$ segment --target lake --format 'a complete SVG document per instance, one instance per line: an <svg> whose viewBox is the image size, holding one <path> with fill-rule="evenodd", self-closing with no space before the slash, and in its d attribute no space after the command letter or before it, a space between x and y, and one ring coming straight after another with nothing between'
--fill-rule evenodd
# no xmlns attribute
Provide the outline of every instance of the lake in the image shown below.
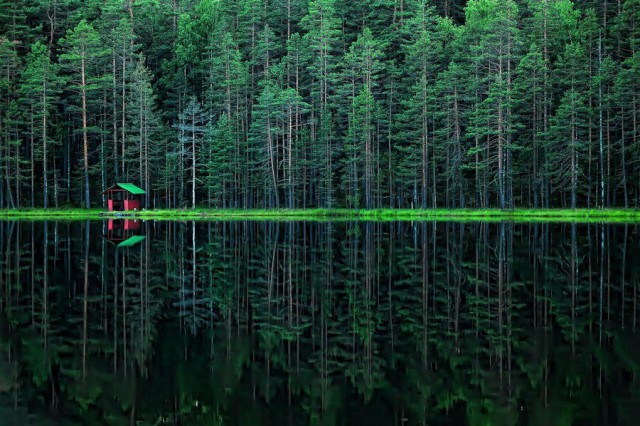
<svg viewBox="0 0 640 426"><path fill-rule="evenodd" d="M640 225L616 224L444 222L140 222L117 220L60 222L0 222L0 417L8 424L97 424L318 425L408 425L439 424L568 425L635 424L640 417L640 348L639 331Z"/></svg>

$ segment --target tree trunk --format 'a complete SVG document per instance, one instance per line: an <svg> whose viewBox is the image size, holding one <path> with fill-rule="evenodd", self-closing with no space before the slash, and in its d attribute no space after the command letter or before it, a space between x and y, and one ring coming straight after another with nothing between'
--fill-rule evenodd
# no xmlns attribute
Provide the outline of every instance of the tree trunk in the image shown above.
<svg viewBox="0 0 640 426"><path fill-rule="evenodd" d="M125 153L126 147L125 135L126 129L126 69L127 51L126 40L123 40L123 47L122 70L122 87L121 100L122 104L121 141L121 165L122 177L125 178L126 176L125 169L126 171L125 161L126 157Z"/></svg>
<svg viewBox="0 0 640 426"><path fill-rule="evenodd" d="M116 181L119 181L118 147L117 109L116 94L117 90L116 67L116 56L114 51L112 59L112 73L113 77L112 84L113 85L112 92L112 123L113 127L112 131L113 135L113 145L114 177Z"/></svg>
<svg viewBox="0 0 640 426"><path fill-rule="evenodd" d="M46 77L43 81L42 111L42 138L43 160L43 203L44 209L48 209L48 168L47 135L47 118L46 95L47 91L46 82Z"/></svg>
<svg viewBox="0 0 640 426"><path fill-rule="evenodd" d="M577 133L575 119L575 113L572 113L571 134L571 208L576 209L577 199L577 152L576 148L577 138Z"/></svg>
<svg viewBox="0 0 640 426"><path fill-rule="evenodd" d="M195 122L196 118L195 115L192 119L192 209L195 209L196 205L196 199L195 195L196 191L196 137Z"/></svg>
<svg viewBox="0 0 640 426"><path fill-rule="evenodd" d="M144 133L145 131L144 140L144 163L145 161L144 168L145 193L145 209L149 208L150 187L149 180L150 182L149 169L149 154L148 150L149 146L148 129L148 123L145 118L145 122ZM148 112L145 108L145 117Z"/></svg>
<svg viewBox="0 0 640 426"><path fill-rule="evenodd" d="M31 109L31 115L30 120L31 124L30 149L30 156L31 188L30 194L31 200L31 207L34 208L35 206L35 166L34 168L35 160L34 154L35 138L35 131L33 111L33 106Z"/></svg>
<svg viewBox="0 0 640 426"><path fill-rule="evenodd" d="M275 201L276 207L279 207L279 198L277 182L275 160L274 156L273 143L271 132L270 117L267 120L267 138L269 161L273 184L273 190L275 197ZM269 114L271 112L266 112Z"/></svg>
<svg viewBox="0 0 640 426"><path fill-rule="evenodd" d="M599 145L600 179L601 194L600 203L601 208L605 208L605 194L604 171L604 148L603 125L603 89L601 79L600 79L598 90L598 102L599 124ZM601 71L602 63L602 34L600 34L599 39L598 53L599 57L599 72Z"/></svg>
<svg viewBox="0 0 640 426"><path fill-rule="evenodd" d="M83 132L83 162L84 168L83 172L84 176L85 198L85 204L87 209L90 209L91 205L90 200L89 173L88 146L87 112L86 88L85 73L85 62L84 51L83 49L81 64L81 86L82 108Z"/></svg>
<svg viewBox="0 0 640 426"><path fill-rule="evenodd" d="M628 202L627 171L626 162L626 146L625 139L626 135L625 128L625 116L624 118L625 110L623 105L621 113L621 146L620 150L621 156L621 176L623 189L624 203L624 207L628 208L629 203Z"/></svg>
<svg viewBox="0 0 640 426"><path fill-rule="evenodd" d="M288 108L288 136L288 154L287 152L288 160L288 170L287 174L288 184L288 199L287 206L289 209L293 209L293 201L294 197L293 190L293 169L292 165L293 157L293 145L292 141L293 137L293 113L291 105L289 103ZM290 11L290 3L288 3L289 9Z"/></svg>

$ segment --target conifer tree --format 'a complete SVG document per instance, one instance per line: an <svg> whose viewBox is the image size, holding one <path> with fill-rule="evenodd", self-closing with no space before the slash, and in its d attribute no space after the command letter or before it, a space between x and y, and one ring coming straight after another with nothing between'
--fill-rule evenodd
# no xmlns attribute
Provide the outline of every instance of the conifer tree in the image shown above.
<svg viewBox="0 0 640 426"><path fill-rule="evenodd" d="M335 0L314 0L310 2L308 14L303 18L301 24L306 31L305 38L308 68L311 79L310 95L311 101L311 129L312 159L311 182L316 184L309 189L315 194L316 205L332 208L334 198L334 158L335 154L333 143L334 122L333 113L335 106L333 99L336 88L337 51L339 39L339 22L336 15Z"/></svg>
<svg viewBox="0 0 640 426"><path fill-rule="evenodd" d="M68 85L75 101L75 107L79 110L81 117L80 131L82 136L82 163L83 171L84 203L87 208L91 208L91 190L89 177L90 157L90 133L96 133L92 125L98 120L92 113L91 108L94 103L99 92L100 84L104 80L100 74L100 62L109 53L102 43L99 35L91 24L82 19L76 27L68 31L61 43L66 52L60 56L60 61L69 78Z"/></svg>
<svg viewBox="0 0 640 426"><path fill-rule="evenodd" d="M160 174L155 166L164 155L162 148L163 137L162 126L156 110L156 97L152 87L150 71L144 66L144 59L140 56L132 73L128 91L129 93L126 111L128 115L127 124L127 142L128 148L126 157L130 164L128 168L127 179L139 182L146 192L145 203L145 208L149 208L149 200L154 198L152 194L152 183Z"/></svg>
<svg viewBox="0 0 640 426"><path fill-rule="evenodd" d="M183 170L188 166L190 170L191 194L191 208L196 209L196 190L198 182L197 176L198 160L197 148L201 145L202 137L205 132L207 123L205 114L196 98L192 96L189 101L184 110L180 116L180 123L176 126L180 132L179 141L180 142L181 170Z"/></svg>
<svg viewBox="0 0 640 426"><path fill-rule="evenodd" d="M46 210L49 205L49 164L50 150L54 143L50 142L49 138L51 123L50 117L52 112L52 105L56 98L59 85L58 73L56 65L51 63L49 48L37 41L32 45L22 77L21 89L25 106L31 111L32 131L32 140L38 141L37 148L33 147L35 154L35 160L42 163L42 186L43 206ZM54 204L57 205L57 197Z"/></svg>

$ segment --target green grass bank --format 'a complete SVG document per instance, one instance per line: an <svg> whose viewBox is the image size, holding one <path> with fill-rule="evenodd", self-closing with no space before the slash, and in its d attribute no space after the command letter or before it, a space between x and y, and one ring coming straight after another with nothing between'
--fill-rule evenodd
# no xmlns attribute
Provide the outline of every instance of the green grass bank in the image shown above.
<svg viewBox="0 0 640 426"><path fill-rule="evenodd" d="M319 221L336 220L407 221L433 220L444 221L504 221L527 222L537 221L544 222L613 222L640 223L640 210L630 209L578 209L574 210L554 209L516 209L510 210L488 209L386 209L366 210L340 209L260 209L248 210L199 208L195 209L147 210L136 212L107 212L102 209L74 209L28 209L0 210L0 219L9 220L95 220L118 217L126 217L150 220L307 220Z"/></svg>

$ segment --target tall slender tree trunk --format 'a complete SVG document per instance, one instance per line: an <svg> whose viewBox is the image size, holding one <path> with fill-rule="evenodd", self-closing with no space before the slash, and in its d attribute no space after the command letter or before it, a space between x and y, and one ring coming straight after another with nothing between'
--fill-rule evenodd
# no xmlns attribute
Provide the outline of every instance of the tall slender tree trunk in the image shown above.
<svg viewBox="0 0 640 426"><path fill-rule="evenodd" d="M549 117L550 112L549 109L550 96L548 92L549 90L549 67L548 36L548 27L547 16L548 8L548 0L545 0L543 27L543 42L544 46L543 50L544 70L543 112L543 148L542 152L543 170L541 181L541 205L549 209L550 198L549 193L550 193L548 171L548 162L545 155L547 151L546 141L548 137Z"/></svg>
<svg viewBox="0 0 640 426"><path fill-rule="evenodd" d="M632 128L634 129L633 136L632 146L637 147L638 145L638 136L640 132L638 130L638 108L637 93L634 93L633 96L632 109L633 113L632 118L633 116L633 124ZM636 190L636 197L635 206L637 209L640 202L640 182L639 180ZM640 172L638 175L639 179L640 179ZM1 207L1 201L0 204Z"/></svg>
<svg viewBox="0 0 640 426"><path fill-rule="evenodd" d="M35 166L34 168L35 160L34 152L35 142L35 130L34 121L33 106L31 109L31 116L30 120L31 124L30 135L30 160L31 188L30 187L31 208L35 207Z"/></svg>
<svg viewBox="0 0 640 426"><path fill-rule="evenodd" d="M196 205L196 146L196 138L195 119L195 115L192 119L193 126L192 127L192 209L195 209Z"/></svg>
<svg viewBox="0 0 640 426"><path fill-rule="evenodd" d="M273 140L271 130L271 125L270 121L271 119L270 116L267 120L267 138L269 161L269 165L271 173L273 185L273 192L275 196L275 204L278 208L280 204L279 199L276 171L275 157L273 145ZM270 112L267 113L270 114Z"/></svg>
<svg viewBox="0 0 640 426"><path fill-rule="evenodd" d="M42 138L43 160L43 203L44 209L48 209L48 168L47 135L47 95L46 76L43 80L42 110Z"/></svg>
<svg viewBox="0 0 640 426"><path fill-rule="evenodd" d="M394 86L392 84L391 89L389 97L388 120L389 122L388 126L387 145L387 171L389 204L389 208L393 208L394 204L394 186L393 172L392 149L392 136L393 138L392 130L394 126L393 121L394 90Z"/></svg>
<svg viewBox="0 0 640 426"><path fill-rule="evenodd" d="M503 140L503 115L502 105L499 105L498 116L498 188L499 208L504 210L505 206L504 181L504 163Z"/></svg>
<svg viewBox="0 0 640 426"><path fill-rule="evenodd" d="M370 110L371 106L367 104L367 108L365 118L366 133L365 136L365 174L364 172L365 180L365 207L370 210L371 207L371 198L372 186L371 171L372 167L371 132L371 125Z"/></svg>
<svg viewBox="0 0 640 426"><path fill-rule="evenodd" d="M571 208L575 210L577 203L577 152L576 147L577 139L577 135L575 111L572 113L571 134Z"/></svg>
<svg viewBox="0 0 640 426"><path fill-rule="evenodd" d="M145 177L146 175L144 168L145 161L144 157L146 152L144 148L145 144L145 137L144 133L145 127L145 114L146 106L145 101L144 94L140 94L138 101L139 109L138 113L139 121L138 131L139 135L138 146L138 175L142 185L145 189L145 201L148 193ZM146 206L146 201L145 202L145 208Z"/></svg>
<svg viewBox="0 0 640 426"><path fill-rule="evenodd" d="M122 81L121 104L121 121L121 169L122 177L125 178L127 174L125 173L126 167L125 163L126 157L125 151L126 151L126 105L126 75L127 53L126 38L123 42L122 72Z"/></svg>
<svg viewBox="0 0 640 426"><path fill-rule="evenodd" d="M598 92L598 102L599 124L599 151L600 173L600 187L601 191L600 198L600 204L601 208L606 207L605 201L604 154L603 118L603 92L602 79L599 79ZM601 72L602 66L602 35L600 32L598 50L599 60L599 72Z"/></svg>
<svg viewBox="0 0 640 426"><path fill-rule="evenodd" d="M149 147L148 124L146 117L144 131L145 132L144 139L144 169L145 195L145 208L147 209L149 208L150 188L149 162ZM148 109L145 109L145 117L148 115ZM147 105L146 101L144 105Z"/></svg>
<svg viewBox="0 0 640 426"><path fill-rule="evenodd" d="M88 143L87 114L86 80L85 79L85 53L83 49L82 53L81 66L81 87L83 134L83 162L84 168L83 172L84 176L85 196L85 204L87 209L91 208L90 198L89 175Z"/></svg>
<svg viewBox="0 0 640 426"><path fill-rule="evenodd" d="M454 170L455 176L454 186L458 193L458 208L464 208L465 201L464 200L464 194L462 182L463 182L462 167L463 156L461 143L462 135L462 131L460 121L460 117L458 97L458 88L457 85L454 89L454 103L453 107L454 115L454 139L455 143L454 148L455 152L454 153L455 160L454 161L455 166Z"/></svg>
<svg viewBox="0 0 640 426"><path fill-rule="evenodd" d="M116 181L119 181L119 171L120 169L118 159L118 134L117 101L117 87L116 56L115 51L112 58L112 87L112 123L113 127L112 131L113 135L113 155L114 177Z"/></svg>
<svg viewBox="0 0 640 426"><path fill-rule="evenodd" d="M623 189L624 205L627 209L629 205L628 198L627 173L626 156L626 144L625 140L626 136L625 127L625 109L622 105L621 118L621 141L620 139L621 146L620 148L621 162L620 166L621 170L621 177Z"/></svg>
<svg viewBox="0 0 640 426"><path fill-rule="evenodd" d="M290 209L293 208L293 201L294 197L293 190L293 169L292 165L293 157L293 145L292 141L293 137L293 113L291 105L289 103L288 107L287 122L288 120L287 145L288 145L287 154L288 159L287 163L288 169L287 173L288 187L287 191L288 193L287 207ZM290 12L290 3L288 3L289 7Z"/></svg>
<svg viewBox="0 0 640 426"><path fill-rule="evenodd" d="M4 176L4 166L5 168L4 161L5 155L4 151L3 140L0 132L0 209L5 207L4 200L4 183L5 185ZM2 120L0 116L0 127L1 129Z"/></svg>
<svg viewBox="0 0 640 426"><path fill-rule="evenodd" d="M423 65L423 72L422 103L422 147L421 152L422 156L421 181L422 198L421 203L422 208L427 208L428 204L429 174L429 151L428 106L428 97L426 76L427 74L426 65Z"/></svg>

